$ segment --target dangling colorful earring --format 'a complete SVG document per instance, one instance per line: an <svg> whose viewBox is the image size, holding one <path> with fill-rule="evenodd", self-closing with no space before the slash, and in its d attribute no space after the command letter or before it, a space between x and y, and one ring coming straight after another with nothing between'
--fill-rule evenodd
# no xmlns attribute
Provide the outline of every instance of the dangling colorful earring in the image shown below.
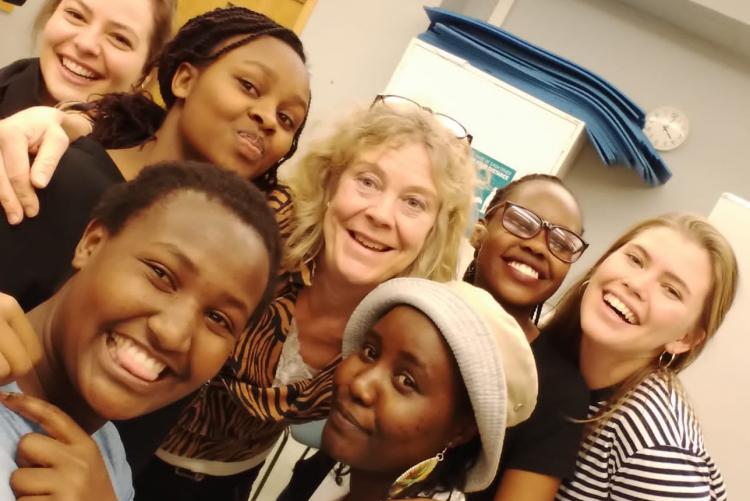
<svg viewBox="0 0 750 501"><path fill-rule="evenodd" d="M447 446L443 451L432 457L421 462L410 468L397 478L388 491L389 498L394 498L402 493L407 489L413 485L423 481L431 474L439 462L443 461L447 448Z"/></svg>

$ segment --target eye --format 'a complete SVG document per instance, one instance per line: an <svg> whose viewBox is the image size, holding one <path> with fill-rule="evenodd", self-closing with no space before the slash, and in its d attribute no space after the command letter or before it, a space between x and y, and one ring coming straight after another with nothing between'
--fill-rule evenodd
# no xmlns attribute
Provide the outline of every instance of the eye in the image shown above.
<svg viewBox="0 0 750 501"><path fill-rule="evenodd" d="M278 113L278 117L279 121L285 129L289 130L293 130L295 127L295 123L294 119L285 113Z"/></svg>
<svg viewBox="0 0 750 501"><path fill-rule="evenodd" d="M118 47L128 49L133 49L133 44L130 39L123 35L118 33L112 33L111 38Z"/></svg>
<svg viewBox="0 0 750 501"><path fill-rule="evenodd" d="M258 98L259 96L259 92L257 88L251 81L244 78L237 78L244 91L253 97Z"/></svg>
<svg viewBox="0 0 750 501"><path fill-rule="evenodd" d="M680 301L682 300L682 295L680 291L675 287L668 283L666 283L662 286L667 296L673 299Z"/></svg>
<svg viewBox="0 0 750 501"><path fill-rule="evenodd" d="M426 210L427 206L426 202L418 197L407 197L405 200L407 206L411 209L415 211L422 211Z"/></svg>
<svg viewBox="0 0 750 501"><path fill-rule="evenodd" d="M409 392L418 390L417 389L416 381L407 373L400 373L395 376L396 385L403 391L407 391Z"/></svg>
<svg viewBox="0 0 750 501"><path fill-rule="evenodd" d="M229 318L221 312L216 310L210 310L207 314L207 318L213 323L219 326L223 330L230 333L234 333L233 324Z"/></svg>
<svg viewBox="0 0 750 501"><path fill-rule="evenodd" d="M360 353L361 358L366 361L374 361L377 357L377 352L374 346L370 344L366 343L362 347Z"/></svg>
<svg viewBox="0 0 750 501"><path fill-rule="evenodd" d="M166 268L158 264L150 262L144 262L150 271L150 279L157 284L158 288L168 288L171 292L177 289L175 280Z"/></svg>
<svg viewBox="0 0 750 501"><path fill-rule="evenodd" d="M643 262L641 258L635 254L633 253L626 253L626 256L629 261L633 264L639 267L643 267Z"/></svg>
<svg viewBox="0 0 750 501"><path fill-rule="evenodd" d="M367 175L357 176L356 180L357 184L362 188L369 191L377 189L378 184L375 178Z"/></svg>
<svg viewBox="0 0 750 501"><path fill-rule="evenodd" d="M69 21L73 21L78 24L85 22L85 18L82 13L72 8L68 8L64 10L64 12Z"/></svg>

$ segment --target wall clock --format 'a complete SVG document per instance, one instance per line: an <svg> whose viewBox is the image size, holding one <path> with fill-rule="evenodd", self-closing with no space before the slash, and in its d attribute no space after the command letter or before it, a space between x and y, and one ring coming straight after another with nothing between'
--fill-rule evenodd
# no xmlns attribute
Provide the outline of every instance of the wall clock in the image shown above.
<svg viewBox="0 0 750 501"><path fill-rule="evenodd" d="M685 113L676 108L668 106L661 106L647 113L645 120L644 132L655 148L660 151L669 151L674 149L681 145L685 140L689 131L689 122Z"/></svg>

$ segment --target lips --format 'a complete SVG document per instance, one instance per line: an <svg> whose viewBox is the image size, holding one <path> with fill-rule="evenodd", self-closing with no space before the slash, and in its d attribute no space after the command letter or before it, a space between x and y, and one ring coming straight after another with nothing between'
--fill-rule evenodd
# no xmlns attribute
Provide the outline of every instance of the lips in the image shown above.
<svg viewBox="0 0 750 501"><path fill-rule="evenodd" d="M70 73L74 76L85 80L94 81L103 78L103 76L89 67L82 64L66 56L60 56L59 59L60 63L64 70Z"/></svg>
<svg viewBox="0 0 750 501"><path fill-rule="evenodd" d="M532 263L527 259L521 257L511 256L503 256L502 258L505 263L524 279L533 281L546 279L547 275L541 268L541 266L537 263Z"/></svg>
<svg viewBox="0 0 750 501"><path fill-rule="evenodd" d="M128 337L115 333L109 333L107 337L107 347L112 358L121 368L134 377L145 382L154 382L164 375L169 370L164 362L158 359L154 356L146 349Z"/></svg>
<svg viewBox="0 0 750 501"><path fill-rule="evenodd" d="M265 149L264 140L260 134L254 132L242 130L237 133L241 153L249 160L254 162L257 161L263 157Z"/></svg>
<svg viewBox="0 0 750 501"><path fill-rule="evenodd" d="M361 233L354 231L348 231L351 238L363 247L371 251L378 252L387 252L393 248L370 238Z"/></svg>
<svg viewBox="0 0 750 501"><path fill-rule="evenodd" d="M335 404L332 409L330 417L334 419L340 419L344 421L354 428L366 434L371 434L371 430L360 423L360 421L356 419L352 413L347 410L340 404Z"/></svg>
<svg viewBox="0 0 750 501"><path fill-rule="evenodd" d="M607 306L611 309L625 322L632 325L639 325L640 321L638 317L631 307L624 302L621 298L611 292L605 292L603 296L603 300Z"/></svg>

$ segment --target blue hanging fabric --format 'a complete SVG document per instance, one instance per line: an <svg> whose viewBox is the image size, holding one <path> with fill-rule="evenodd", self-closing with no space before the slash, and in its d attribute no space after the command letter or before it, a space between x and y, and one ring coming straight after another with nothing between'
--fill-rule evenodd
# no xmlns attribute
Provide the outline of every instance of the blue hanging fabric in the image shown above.
<svg viewBox="0 0 750 501"><path fill-rule="evenodd" d="M616 88L597 75L573 63L520 39L498 27L439 8L425 8L431 24L427 31L419 36L421 40L454 54L481 70L585 122L588 136L605 165L626 165L632 167L648 183L653 186L665 183L672 176L668 168L643 132L645 116L643 111L631 100Z"/></svg>

